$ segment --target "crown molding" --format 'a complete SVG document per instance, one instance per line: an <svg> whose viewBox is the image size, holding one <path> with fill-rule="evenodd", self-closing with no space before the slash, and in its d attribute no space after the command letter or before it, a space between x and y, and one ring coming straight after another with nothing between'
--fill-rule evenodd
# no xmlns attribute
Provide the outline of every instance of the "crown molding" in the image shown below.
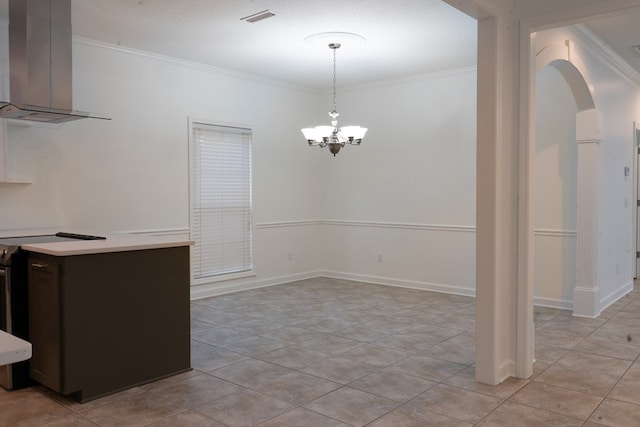
<svg viewBox="0 0 640 427"><path fill-rule="evenodd" d="M477 65L470 66L465 66L461 67L416 74L394 78L386 79L363 83L346 86L338 87L341 92L347 92L373 88L382 87L405 84L417 81L427 80L472 73L474 77L477 72ZM328 90L327 93L331 93Z"/></svg>
<svg viewBox="0 0 640 427"><path fill-rule="evenodd" d="M623 58L607 44L595 33L589 29L585 24L577 24L569 27L569 31L573 34L590 48L590 52L604 65L609 68L636 88L640 89L640 73L636 70Z"/></svg>
<svg viewBox="0 0 640 427"><path fill-rule="evenodd" d="M233 70L188 60L173 57L147 51L140 50L119 45L82 37L78 36L72 36L73 41L82 44L135 56L173 64L187 68L209 72L220 76L229 77L237 79L256 82L271 86L310 93L321 94L323 91L296 84Z"/></svg>

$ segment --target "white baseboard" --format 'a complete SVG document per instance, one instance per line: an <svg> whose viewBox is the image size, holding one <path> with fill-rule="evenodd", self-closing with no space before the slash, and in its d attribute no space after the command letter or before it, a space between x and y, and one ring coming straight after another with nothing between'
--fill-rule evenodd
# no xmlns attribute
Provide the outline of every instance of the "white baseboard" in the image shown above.
<svg viewBox="0 0 640 427"><path fill-rule="evenodd" d="M589 286L576 286L573 291L574 305L573 315L577 317L596 318L600 315L597 298L600 290L597 286L593 287Z"/></svg>
<svg viewBox="0 0 640 427"><path fill-rule="evenodd" d="M538 297L534 297L534 305L539 306L559 309L568 310L573 310L574 306L573 305L573 301L553 298Z"/></svg>
<svg viewBox="0 0 640 427"><path fill-rule="evenodd" d="M302 273L257 280L253 279L232 281L226 282L218 282L192 286L190 292L190 296L191 300L196 300L209 297L222 295L241 291L277 285L317 277L321 275L318 271Z"/></svg>
<svg viewBox="0 0 640 427"><path fill-rule="evenodd" d="M499 384L505 381L511 377L516 377L516 362L510 359L504 362L500 365L498 370L499 374Z"/></svg>
<svg viewBox="0 0 640 427"><path fill-rule="evenodd" d="M468 288L464 287L376 276L324 270L319 270L256 280L241 280L226 282L221 282L192 286L190 293L191 300L195 300L247 290L271 286L318 277L327 277L383 285L466 296L475 297L475 288ZM552 298L534 297L534 305L565 310L574 310L573 301ZM600 302L603 310L634 289L632 280L616 291L609 295Z"/></svg>
<svg viewBox="0 0 640 427"><path fill-rule="evenodd" d="M191 289L190 296L191 300L196 300L209 297L247 290L277 285L317 277L326 277L370 283L375 284L399 287L467 296L475 297L475 289L461 287L455 286L382 277L338 272L332 271L321 270L258 280L246 280L226 283L220 282L194 286Z"/></svg>
<svg viewBox="0 0 640 427"><path fill-rule="evenodd" d="M600 307L601 307L600 311L604 311L608 307L633 290L634 286L633 279L625 284L615 291L606 296L600 300Z"/></svg>
<svg viewBox="0 0 640 427"><path fill-rule="evenodd" d="M324 270L320 270L319 275L333 278L357 281L376 284L414 289L430 291L444 293L475 297L475 288L471 288L433 283L408 280L360 274L347 273Z"/></svg>

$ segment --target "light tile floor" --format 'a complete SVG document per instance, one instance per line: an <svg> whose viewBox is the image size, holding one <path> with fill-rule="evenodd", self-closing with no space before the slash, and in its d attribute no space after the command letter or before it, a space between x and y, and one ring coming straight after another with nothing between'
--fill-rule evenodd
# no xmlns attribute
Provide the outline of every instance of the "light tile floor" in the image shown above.
<svg viewBox="0 0 640 427"><path fill-rule="evenodd" d="M83 404L52 393L40 386L9 393L0 388L0 426L172 426L346 427L351 426L390 427L461 426L640 426L640 290L635 290L609 308L597 319L574 318L568 311L536 307L536 361L534 377L528 380L510 379L495 387L474 382L474 298L324 278L318 278L192 302L192 371Z"/></svg>

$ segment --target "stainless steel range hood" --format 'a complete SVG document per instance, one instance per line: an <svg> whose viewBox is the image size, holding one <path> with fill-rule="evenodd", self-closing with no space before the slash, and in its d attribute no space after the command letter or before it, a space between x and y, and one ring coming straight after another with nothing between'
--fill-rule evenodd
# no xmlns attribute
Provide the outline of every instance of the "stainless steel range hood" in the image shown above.
<svg viewBox="0 0 640 427"><path fill-rule="evenodd" d="M108 118L72 109L72 59L71 0L9 0L9 48L10 82L10 101L0 101L0 118L24 120L36 122L58 123L85 118L108 119Z"/></svg>

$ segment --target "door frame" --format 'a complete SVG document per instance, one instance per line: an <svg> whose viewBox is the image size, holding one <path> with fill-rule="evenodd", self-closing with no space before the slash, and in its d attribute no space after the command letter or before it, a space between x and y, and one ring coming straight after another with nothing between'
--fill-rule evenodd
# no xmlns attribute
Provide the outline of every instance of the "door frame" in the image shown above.
<svg viewBox="0 0 640 427"><path fill-rule="evenodd" d="M633 142L632 146L633 152L632 156L633 162L633 171L632 192L634 199L632 200L633 206L632 213L633 241L632 246L634 249L632 252L632 265L634 265L634 278L638 278L640 275L640 257L637 256L640 251L640 181L640 174L639 170L640 164L640 122L633 122Z"/></svg>

